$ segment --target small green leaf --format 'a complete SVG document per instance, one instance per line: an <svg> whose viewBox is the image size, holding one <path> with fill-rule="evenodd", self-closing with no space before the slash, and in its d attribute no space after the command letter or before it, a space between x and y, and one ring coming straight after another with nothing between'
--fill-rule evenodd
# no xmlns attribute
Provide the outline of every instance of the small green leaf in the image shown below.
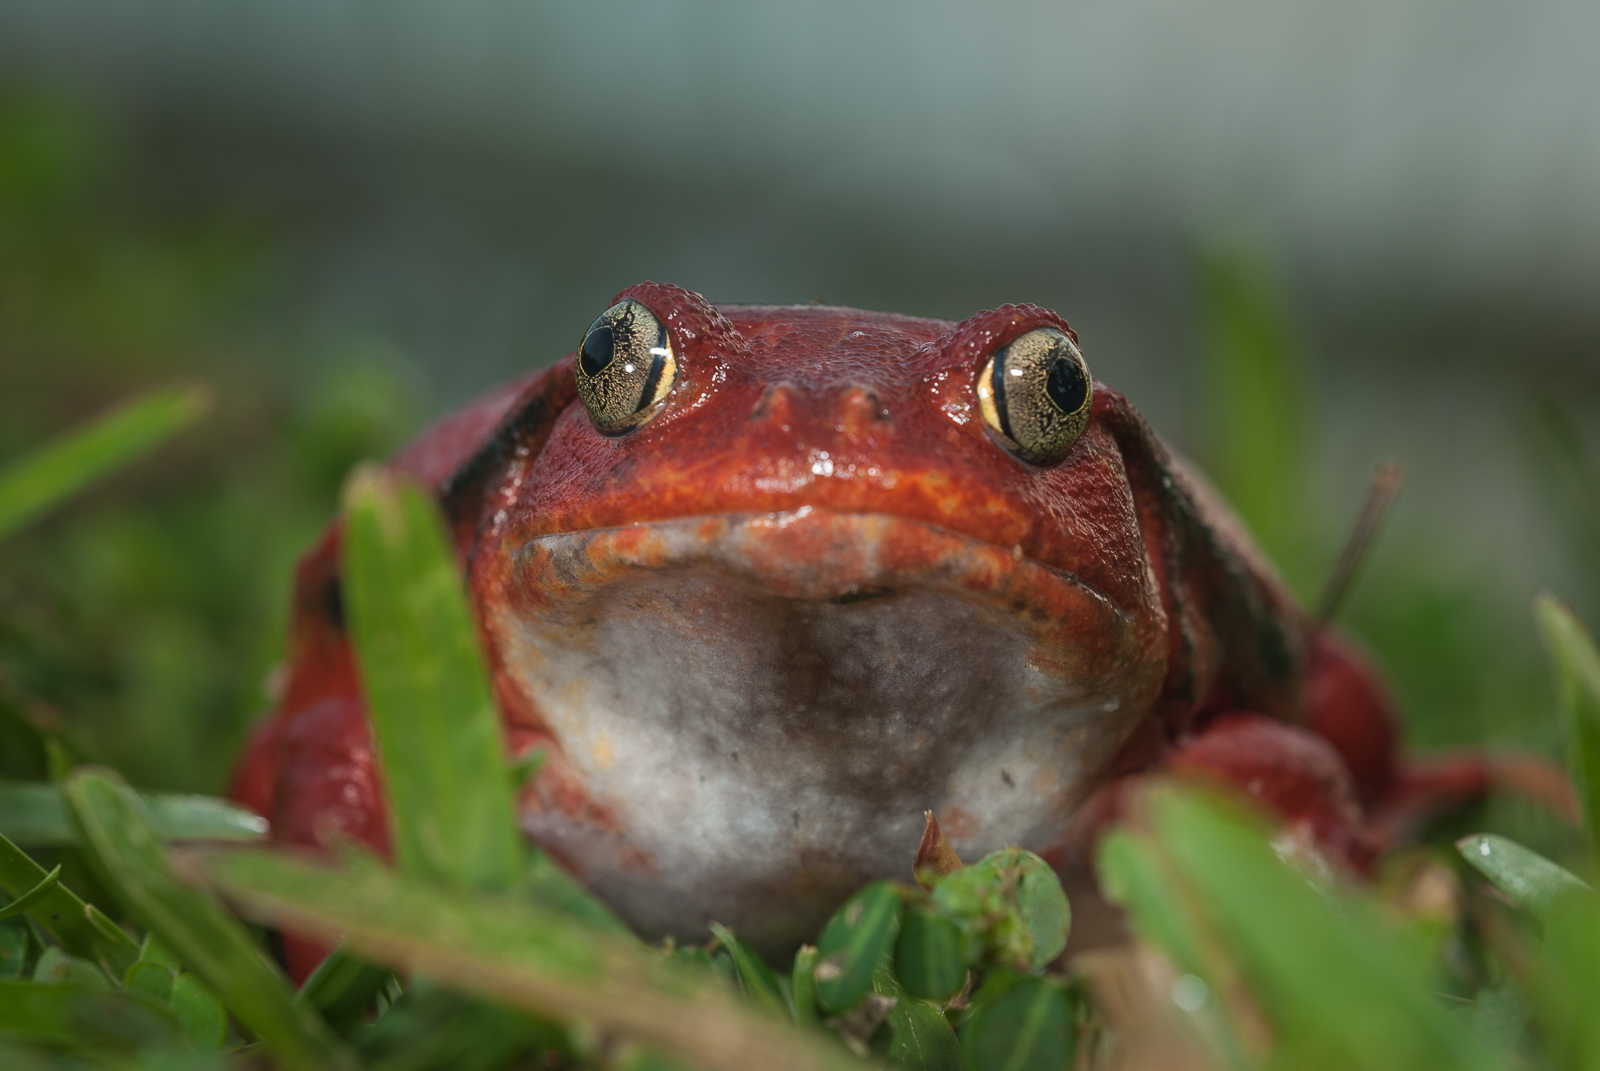
<svg viewBox="0 0 1600 1071"><path fill-rule="evenodd" d="M971 1068L998 1071L1066 1071L1073 1067L1076 1037L1072 1005L1064 985L1051 978L1023 977L996 970L978 993L960 1031L962 1049Z"/></svg>
<svg viewBox="0 0 1600 1071"><path fill-rule="evenodd" d="M1500 889L1537 917L1543 918L1563 898L1594 893L1589 885L1557 864L1507 838L1489 834L1467 836L1456 843L1464 859Z"/></svg>
<svg viewBox="0 0 1600 1071"><path fill-rule="evenodd" d="M853 1006L871 990L872 973L893 950L899 931L904 904L900 892L892 882L880 881L868 885L849 899L829 920L818 941L819 960L814 970L821 1007L830 1014L838 1014Z"/></svg>
<svg viewBox="0 0 1600 1071"><path fill-rule="evenodd" d="M207 893L178 883L171 873L164 848L151 829L146 810L136 794L112 774L81 766L63 785L63 793L80 828L80 843L108 886L121 897L132 914L189 968L209 983L239 1020L262 1038L279 1062L293 1069L321 1069L336 1063L336 1047L325 1026L307 1009L293 1005L287 981L252 943L242 926Z"/></svg>
<svg viewBox="0 0 1600 1071"><path fill-rule="evenodd" d="M156 831L167 840L214 840L243 841L258 840L268 832L268 822L253 813L226 800L200 795L145 795ZM42 783L0 783L0 832L19 845L38 847L65 846L74 843L75 831L57 785Z"/></svg>
<svg viewBox="0 0 1600 1071"><path fill-rule="evenodd" d="M931 898L937 912L955 922L968 938L969 962L991 964L1019 971L1039 971L1064 950L1070 926L1070 908L1058 879L1047 863L1033 853L1013 847L991 853L973 865L934 879Z"/></svg>
<svg viewBox="0 0 1600 1071"><path fill-rule="evenodd" d="M907 991L915 996L931 1000L948 1000L959 992L966 978L967 962L964 936L960 927L952 920L937 914L920 905L912 905L904 917L895 951L895 971Z"/></svg>
<svg viewBox="0 0 1600 1071"><path fill-rule="evenodd" d="M900 985L889 971L880 968L873 973L873 990L880 995L892 999L896 1003L887 1011L886 1021L891 1033L887 1056L892 1065L917 1071L962 1071L966 1067L961 1044L939 1005L913 996Z"/></svg>
<svg viewBox="0 0 1600 1071"><path fill-rule="evenodd" d="M295 1000L315 1008L336 1031L344 1032L360 1023L392 976L392 972L361 959L340 946L323 959L297 992Z"/></svg>
<svg viewBox="0 0 1600 1071"><path fill-rule="evenodd" d="M364 690L380 752L391 813L395 859L403 872L489 892L514 888L524 877L523 842L515 821L511 781L499 719L462 582L438 509L421 490L373 467L357 470L347 486L343 566L344 592Z"/></svg>
<svg viewBox="0 0 1600 1071"><path fill-rule="evenodd" d="M139 962L155 963L167 968L175 974L181 971L182 967L176 956L159 941L154 934L147 934L140 950Z"/></svg>
<svg viewBox="0 0 1600 1071"><path fill-rule="evenodd" d="M775 1015L789 1018L789 1011L773 972L754 950L721 924L713 922L709 928L732 958L744 991L758 1005Z"/></svg>
<svg viewBox="0 0 1600 1071"><path fill-rule="evenodd" d="M74 985L97 990L110 990L111 984L104 972L95 964L85 959L73 956L54 946L45 949L35 966L33 977L34 983Z"/></svg>
<svg viewBox="0 0 1600 1071"><path fill-rule="evenodd" d="M221 1003L200 980L191 974L181 973L171 983L169 1002L185 1038L198 1048L207 1051L221 1049L227 1038L227 1014Z"/></svg>
<svg viewBox="0 0 1600 1071"><path fill-rule="evenodd" d="M1580 794L1585 825L1592 850L1600 847L1600 655L1582 621L1562 601L1544 592L1535 599L1536 616L1554 676L1559 707L1567 740L1569 771Z"/></svg>
<svg viewBox="0 0 1600 1071"><path fill-rule="evenodd" d="M209 406L209 395L204 389L190 386L158 390L126 402L88 425L71 431L0 470L0 540L92 481L135 460L196 419Z"/></svg>
<svg viewBox="0 0 1600 1071"><path fill-rule="evenodd" d="M1017 868L1017 904L1022 923L1030 938L1031 950L1028 966L1030 970L1042 970L1065 950L1071 926L1070 906L1057 874L1043 859L1033 853L1017 849L1008 849L1003 857L1007 865Z"/></svg>
<svg viewBox="0 0 1600 1071"><path fill-rule="evenodd" d="M121 978L139 955L139 945L117 926L58 882L42 900L31 908L29 914L68 952L101 964L109 974ZM0 886L16 897L37 886L47 877L47 872L6 838L0 835Z"/></svg>
<svg viewBox="0 0 1600 1071"><path fill-rule="evenodd" d="M818 1024L817 991L814 971L819 957L817 947L803 944L797 952L792 966L790 987L793 1018L796 1024L803 1027L812 1027Z"/></svg>
<svg viewBox="0 0 1600 1071"><path fill-rule="evenodd" d="M124 979L124 988L143 993L161 1002L166 1002L170 997L174 975L173 971L161 964L147 961L140 961L131 966Z"/></svg>

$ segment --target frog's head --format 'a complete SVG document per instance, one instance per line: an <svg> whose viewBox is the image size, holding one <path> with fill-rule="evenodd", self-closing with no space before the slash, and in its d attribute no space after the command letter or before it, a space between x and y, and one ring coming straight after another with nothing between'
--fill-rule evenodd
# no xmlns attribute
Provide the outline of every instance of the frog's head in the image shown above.
<svg viewBox="0 0 1600 1071"><path fill-rule="evenodd" d="M842 897L870 878L905 875L927 809L935 810L959 853L973 856L1011 843L1049 851L1161 694L1168 661L1166 616L1116 428L1136 419L1119 396L1092 381L1071 328L1051 311L1010 305L956 323L816 306L715 306L680 288L645 283L622 292L556 374L569 383L536 441L510 448L485 494L471 571L504 705L514 723L548 737L551 759L523 800L523 824L641 929L695 937L714 918L774 951L810 933Z"/></svg>

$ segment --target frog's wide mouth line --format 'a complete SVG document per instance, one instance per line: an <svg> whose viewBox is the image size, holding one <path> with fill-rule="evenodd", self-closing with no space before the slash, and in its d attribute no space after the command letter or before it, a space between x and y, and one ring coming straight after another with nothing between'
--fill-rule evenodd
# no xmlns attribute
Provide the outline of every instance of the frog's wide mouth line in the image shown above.
<svg viewBox="0 0 1600 1071"><path fill-rule="evenodd" d="M1101 589L1073 574L1023 556L1019 548L997 544L928 522L885 513L847 512L803 505L790 511L704 514L611 527L546 534L530 540L514 551L515 586L522 592L540 591L540 603L560 603L639 570L710 568L741 576L778 596L846 604L891 596L908 588L944 588L992 598L1027 616L1048 619L1064 601L1096 604L1126 627L1134 622Z"/></svg>

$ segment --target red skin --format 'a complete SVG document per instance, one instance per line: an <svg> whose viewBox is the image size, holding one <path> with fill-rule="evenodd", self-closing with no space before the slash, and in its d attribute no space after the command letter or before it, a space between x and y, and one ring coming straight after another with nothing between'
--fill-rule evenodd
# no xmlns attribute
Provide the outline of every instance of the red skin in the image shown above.
<svg viewBox="0 0 1600 1071"><path fill-rule="evenodd" d="M1408 815L1483 793L1493 779L1489 764L1471 757L1419 777L1401 770L1392 704L1369 666L1335 635L1312 626L1206 486L1175 461L1121 396L1096 383L1091 423L1061 464L1044 469L1019 463L991 440L973 402L973 379L992 350L1035 326L1069 327L1051 311L1008 305L957 324L833 308L715 308L678 287L646 283L621 293L648 305L666 324L679 357L679 376L662 414L621 438L598 435L574 392L570 356L473 404L427 432L391 464L439 493L481 614L529 599L508 581L507 555L536 536L703 515L791 511L803 506L845 514L875 513L922 521L1072 574L1104 594L1136 629L1119 640L1069 614L1056 623L1063 640L1086 660L1150 675L1150 710L1101 774L1101 788L1054 844L1038 846L1061 867L1071 866L1118 804L1130 777L1162 767L1235 785L1307 833L1336 862L1360 872ZM335 833L388 851L380 778L338 603L337 525L298 567L287 695L249 745L234 781L234 798L271 819L278 840L317 847ZM508 681L493 634L485 634L511 752L554 743L536 701ZM610 819L565 770L558 749L525 806L554 807L602 826ZM316 963L320 949L289 939L289 967L301 977ZM822 452L832 471L815 476ZM924 548L904 547L911 562Z"/></svg>

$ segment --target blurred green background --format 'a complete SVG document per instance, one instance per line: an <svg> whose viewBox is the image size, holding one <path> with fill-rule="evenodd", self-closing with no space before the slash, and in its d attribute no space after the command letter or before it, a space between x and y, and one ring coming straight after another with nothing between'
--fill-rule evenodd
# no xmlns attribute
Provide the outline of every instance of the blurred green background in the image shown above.
<svg viewBox="0 0 1600 1071"><path fill-rule="evenodd" d="M646 277L674 281L725 301L826 301L958 319L1008 300L1056 307L1079 328L1091 366L1220 482L1304 599L1316 597L1382 458L1402 462L1409 480L1342 618L1388 671L1418 748L1484 740L1553 750L1556 724L1528 604L1542 586L1600 616L1600 194L1600 102L1584 43L1600 43L1600 16L1550 3L1508 14L1488 5L1124 5L1116 14L1034 4L981 15L950 5L754 9L688 5L330 4L0 3L0 461L141 388L184 378L210 384L217 406L199 429L7 546L0 558L0 697L147 787L218 791L245 728L263 711L280 651L291 564L332 511L343 474L356 459L386 454L432 417L504 378L559 357L617 289Z"/></svg>

